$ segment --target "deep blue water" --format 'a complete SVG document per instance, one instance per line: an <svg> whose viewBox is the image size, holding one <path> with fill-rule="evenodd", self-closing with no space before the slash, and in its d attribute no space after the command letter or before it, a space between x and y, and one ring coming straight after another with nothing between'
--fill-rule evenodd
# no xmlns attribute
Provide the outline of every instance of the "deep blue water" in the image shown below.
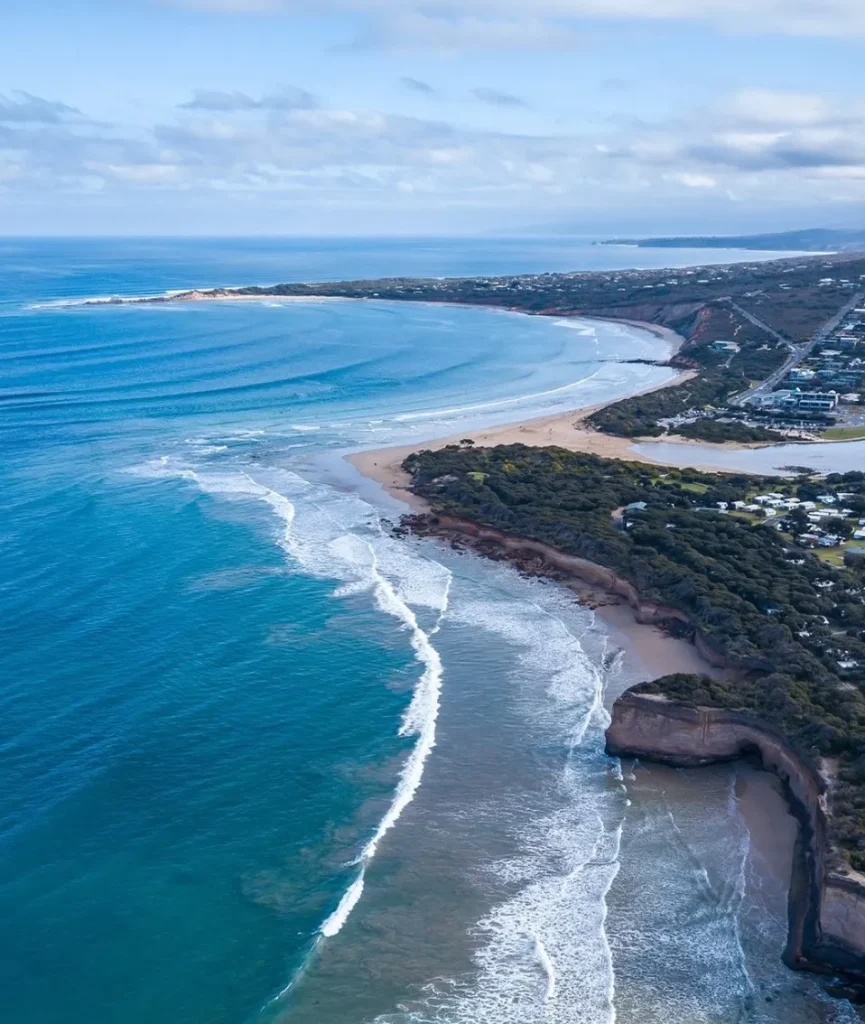
<svg viewBox="0 0 865 1024"><path fill-rule="evenodd" d="M214 284L396 273L461 273L569 268L611 250L582 250L565 243L51 242L0 242L0 551L0 753L5 783L0 801L0 988L2 1019L21 1024L234 1024L251 1021L611 1021L614 969L603 921L615 874L626 802L622 781L602 752L602 689L611 651L590 615L547 588L426 545L399 544L380 520L394 505L360 486L338 456L346 448L404 440L596 401L665 379L666 370L617 360L659 353L660 341L635 329L480 311L377 303L237 303L117 308L44 306L57 300ZM707 977L704 1020L719 1020L749 992L729 905L711 939L719 951L711 973L697 956L691 974Z"/></svg>

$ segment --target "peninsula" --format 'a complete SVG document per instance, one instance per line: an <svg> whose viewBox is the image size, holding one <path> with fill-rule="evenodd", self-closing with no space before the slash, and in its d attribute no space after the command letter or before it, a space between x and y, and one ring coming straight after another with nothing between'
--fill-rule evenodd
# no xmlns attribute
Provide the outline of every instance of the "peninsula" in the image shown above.
<svg viewBox="0 0 865 1024"><path fill-rule="evenodd" d="M807 251L814 252L865 251L865 229L844 229L812 228L789 231L729 236L674 236L613 239L597 243L603 245L630 245L642 248L689 248L740 249L766 251Z"/></svg>
<svg viewBox="0 0 865 1024"><path fill-rule="evenodd" d="M561 448L513 444L481 449L467 439L462 443L410 454L403 463L412 493L425 502L427 511L406 517L399 530L438 538L567 584L586 583L629 605L638 619L690 640L707 663L726 670L723 674L679 674L646 681L615 702L608 737L609 753L687 766L753 754L780 777L801 827L790 894L790 930L785 960L792 966L843 975L861 985L865 979L865 858L865 549L848 548L843 558L828 558L808 540L812 515L849 534L865 515L865 473L785 479L711 474L606 459Z"/></svg>

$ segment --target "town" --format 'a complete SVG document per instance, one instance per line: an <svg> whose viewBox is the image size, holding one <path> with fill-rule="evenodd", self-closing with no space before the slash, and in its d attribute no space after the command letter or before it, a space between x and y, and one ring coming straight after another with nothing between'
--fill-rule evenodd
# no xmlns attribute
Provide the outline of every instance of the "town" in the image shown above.
<svg viewBox="0 0 865 1024"><path fill-rule="evenodd" d="M778 426L793 430L816 432L825 439L850 439L865 436L865 411L862 404L862 395L865 388L865 305L854 305L832 331L812 344L795 365L791 366L775 390L757 394L747 399L748 410L762 416L768 415ZM715 345L723 351L728 350L728 343L720 342ZM830 278L825 284L834 283Z"/></svg>
<svg viewBox="0 0 865 1024"><path fill-rule="evenodd" d="M739 499L721 500L706 506L694 506L693 511L733 516L753 524L763 523L778 531L782 539L805 548L819 549L814 553L829 565L865 564L865 499L855 491L833 491L821 483L803 476L793 483L779 483L785 490L760 493L745 490ZM632 522L631 515L646 508L646 502L635 502L622 509L622 526L627 529Z"/></svg>

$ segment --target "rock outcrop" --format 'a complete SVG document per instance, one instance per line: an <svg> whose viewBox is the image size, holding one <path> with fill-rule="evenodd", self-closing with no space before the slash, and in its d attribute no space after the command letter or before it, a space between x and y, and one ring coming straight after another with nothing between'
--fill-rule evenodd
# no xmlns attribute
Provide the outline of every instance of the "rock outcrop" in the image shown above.
<svg viewBox="0 0 865 1024"><path fill-rule="evenodd" d="M680 767L693 767L756 754L764 768L780 777L793 812L800 823L788 904L789 928L784 960L792 968L842 974L860 986L865 985L865 879L849 870L833 852L827 838L827 816L830 812L828 786L822 775L794 751L781 731L757 717L746 712L687 707L657 696L626 693L615 702L607 735L607 750L611 755L646 759Z"/></svg>

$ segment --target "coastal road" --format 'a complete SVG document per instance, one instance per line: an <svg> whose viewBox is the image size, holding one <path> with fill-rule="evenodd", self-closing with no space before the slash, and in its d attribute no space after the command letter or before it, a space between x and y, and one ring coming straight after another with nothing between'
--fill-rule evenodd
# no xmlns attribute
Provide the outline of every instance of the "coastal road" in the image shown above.
<svg viewBox="0 0 865 1024"><path fill-rule="evenodd" d="M788 346L793 346L793 342L788 338L742 307L729 296L724 300L732 308L752 324L771 336L779 342Z"/></svg>
<svg viewBox="0 0 865 1024"><path fill-rule="evenodd" d="M860 291L822 326L808 341L800 345L796 345L748 313L730 299L730 305L757 326L761 327L773 336L791 348L791 354L781 367L760 383L729 399L728 404L738 406L746 405L755 398L770 392L782 381L787 374L809 356L815 346L827 340L850 312L865 300L865 291Z"/></svg>

